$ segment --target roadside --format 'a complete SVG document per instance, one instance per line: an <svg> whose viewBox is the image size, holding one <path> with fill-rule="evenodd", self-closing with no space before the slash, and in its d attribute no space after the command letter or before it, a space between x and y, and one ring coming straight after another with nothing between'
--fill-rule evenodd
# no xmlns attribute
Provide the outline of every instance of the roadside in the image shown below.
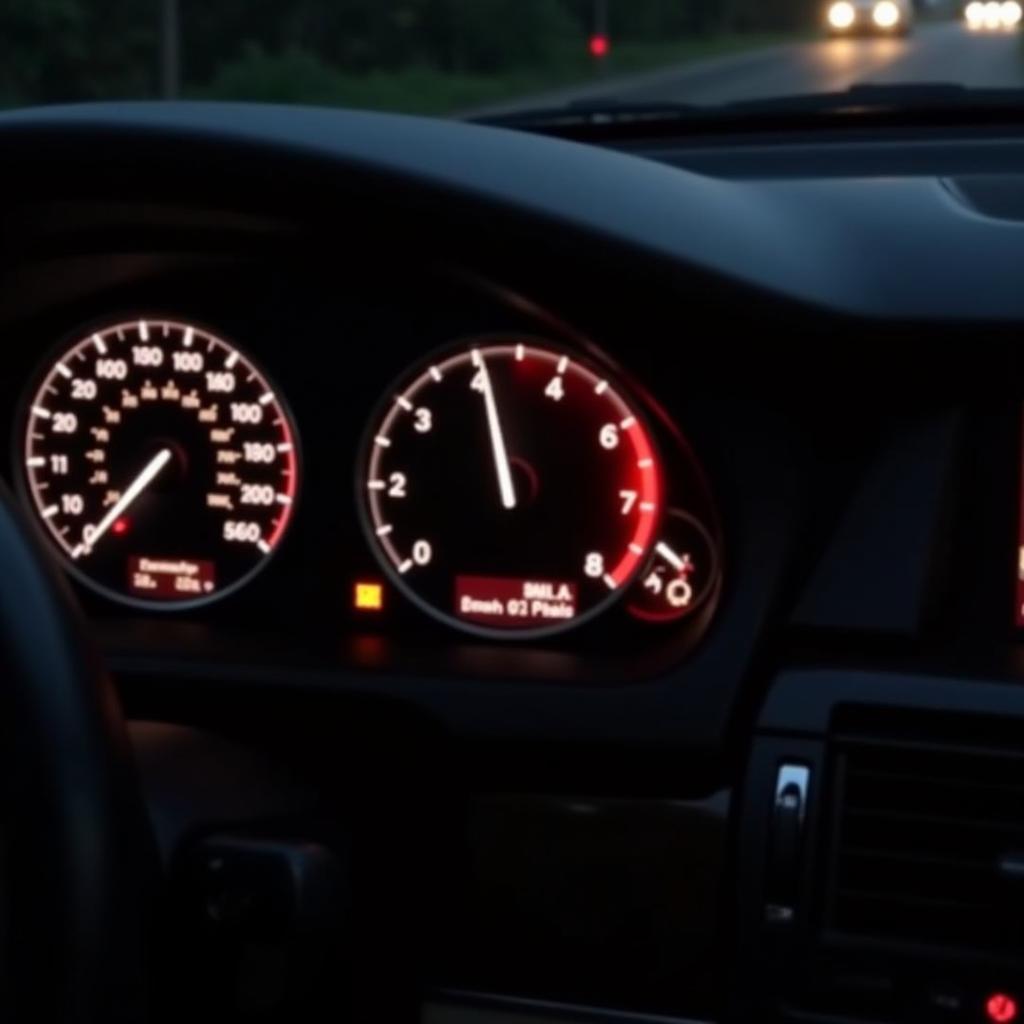
<svg viewBox="0 0 1024 1024"><path fill-rule="evenodd" d="M505 101L460 110L454 116L470 118L498 116L528 107L539 108L556 107L578 102L616 98L625 102L687 102L687 97L673 94L680 81L698 81L721 72L729 73L748 65L783 61L792 47L810 37L795 34L785 35L761 36L756 43L749 37L734 40L738 45L729 45L724 39L721 47L690 53L685 57L659 62L651 68L598 75L563 87L530 94L518 94Z"/></svg>
<svg viewBox="0 0 1024 1024"><path fill-rule="evenodd" d="M613 43L610 54L598 63L582 47L566 50L546 66L485 75L445 73L425 66L361 75L345 74L299 51L273 55L254 50L232 64L207 87L193 91L194 98L261 100L276 102L296 102L433 115L461 115L499 113L517 106L532 105L534 98L548 102L569 102L617 90L656 84L660 74L674 74L687 65L754 51L765 51L805 37L796 33L732 33L660 43L640 42Z"/></svg>
<svg viewBox="0 0 1024 1024"><path fill-rule="evenodd" d="M970 33L960 21L929 18L904 38L878 38L830 39L823 36L672 65L655 71L612 78L606 82L552 91L507 105L497 105L470 113L497 116L518 106L551 107L582 100L616 101L624 104L673 103L715 106L753 99L783 98L844 91L858 84L887 85L953 83L977 89L1024 88L1024 62L1021 58L1021 38L1015 33Z"/></svg>

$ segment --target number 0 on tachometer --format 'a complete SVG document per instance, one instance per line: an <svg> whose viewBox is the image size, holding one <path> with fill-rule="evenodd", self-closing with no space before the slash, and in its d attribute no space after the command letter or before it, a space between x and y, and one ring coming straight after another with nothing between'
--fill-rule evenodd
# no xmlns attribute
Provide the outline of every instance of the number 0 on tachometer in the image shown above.
<svg viewBox="0 0 1024 1024"><path fill-rule="evenodd" d="M534 636L562 631L600 613L622 594L648 556L661 515L661 472L651 437L641 417L609 378L572 355L530 341L483 339L427 366L391 391L369 432L360 483L360 497L372 543L386 570L409 597L436 617L475 633Z"/></svg>

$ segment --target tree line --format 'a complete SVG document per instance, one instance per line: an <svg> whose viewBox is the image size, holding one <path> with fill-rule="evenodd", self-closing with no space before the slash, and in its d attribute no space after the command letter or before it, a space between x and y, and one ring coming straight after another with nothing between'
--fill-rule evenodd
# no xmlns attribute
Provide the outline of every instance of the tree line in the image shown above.
<svg viewBox="0 0 1024 1024"><path fill-rule="evenodd" d="M321 66L349 76L420 67L447 74L490 75L550 64L584 43L592 29L599 0L179 0L182 78L186 91L200 91L257 53L273 58L290 55L306 68ZM160 37L160 0L1 0L0 5L0 101L7 105L156 95ZM818 15L820 0L607 0L609 34L614 42L658 42L728 32L785 31L811 25Z"/></svg>

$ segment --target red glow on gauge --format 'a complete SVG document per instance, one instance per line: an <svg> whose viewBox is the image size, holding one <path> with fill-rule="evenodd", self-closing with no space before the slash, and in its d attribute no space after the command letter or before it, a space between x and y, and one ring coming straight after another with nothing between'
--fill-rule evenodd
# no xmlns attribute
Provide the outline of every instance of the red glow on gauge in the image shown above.
<svg viewBox="0 0 1024 1024"><path fill-rule="evenodd" d="M589 41L589 49L592 56L599 59L607 56L610 50L610 42L607 36L600 34L594 34Z"/></svg>
<svg viewBox="0 0 1024 1024"><path fill-rule="evenodd" d="M639 499L636 533L627 551L611 574L618 587L626 582L649 552L659 521L661 510L661 486L658 461L646 432L638 421L634 420L625 432L631 441L636 457Z"/></svg>
<svg viewBox="0 0 1024 1024"><path fill-rule="evenodd" d="M290 521L297 488L297 464L294 438L287 422L283 418L280 424L283 439L278 446L278 451L285 455L285 464L281 471L284 486L280 500L281 510L279 517L275 520L272 533L267 542L270 548L274 548L284 533Z"/></svg>
<svg viewBox="0 0 1024 1024"><path fill-rule="evenodd" d="M127 533L130 529L131 524L129 519L126 516L116 519L111 528L112 533L119 536Z"/></svg>
<svg viewBox="0 0 1024 1024"><path fill-rule="evenodd" d="M988 1019L996 1024L1010 1024L1017 1019L1019 1012L1017 1001L1011 996L1005 993L998 992L991 995L986 1002L985 1008Z"/></svg>

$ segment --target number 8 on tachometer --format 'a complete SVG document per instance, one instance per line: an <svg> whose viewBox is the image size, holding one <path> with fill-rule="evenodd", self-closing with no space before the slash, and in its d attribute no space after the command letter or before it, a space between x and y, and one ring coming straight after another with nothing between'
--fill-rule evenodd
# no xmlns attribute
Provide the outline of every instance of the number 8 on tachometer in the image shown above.
<svg viewBox="0 0 1024 1024"><path fill-rule="evenodd" d="M407 596L437 618L466 630L487 635L538 636L563 631L594 617L618 599L643 565L655 539L663 506L659 459L644 419L608 376L576 356L530 339L486 338L439 357L397 385L386 398L368 433L359 479L359 497L371 543L386 570Z"/></svg>

